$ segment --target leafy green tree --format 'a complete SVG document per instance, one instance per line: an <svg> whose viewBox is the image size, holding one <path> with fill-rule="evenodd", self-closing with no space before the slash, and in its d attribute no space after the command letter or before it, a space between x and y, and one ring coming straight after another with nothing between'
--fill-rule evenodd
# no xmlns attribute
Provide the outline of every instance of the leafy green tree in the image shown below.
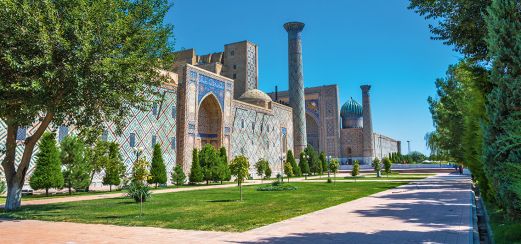
<svg viewBox="0 0 521 244"><path fill-rule="evenodd" d="M326 156L324 152L321 152L319 156L320 163L322 168L321 171L323 173L328 171L328 164Z"/></svg>
<svg viewBox="0 0 521 244"><path fill-rule="evenodd" d="M382 161L384 168L384 169L385 174L386 172L387 178L391 172L391 168L392 164L391 160L387 157L384 157L382 160Z"/></svg>
<svg viewBox="0 0 521 244"><path fill-rule="evenodd" d="M306 154L309 158L308 161L310 169L310 172L314 174L322 174L322 166L317 153L311 145L308 145L304 150Z"/></svg>
<svg viewBox="0 0 521 244"><path fill-rule="evenodd" d="M377 177L381 177L381 168L382 166L380 160L377 158L375 158L372 162L372 166L377 175Z"/></svg>
<svg viewBox="0 0 521 244"><path fill-rule="evenodd" d="M427 159L427 158L423 153L416 151L414 151L407 155L411 157L412 162L416 163L420 163Z"/></svg>
<svg viewBox="0 0 521 244"><path fill-rule="evenodd" d="M197 149L193 149L192 156L192 162L191 169L189 177L189 182L192 184L198 183L203 181L204 180L204 176L199 162L199 156L198 151Z"/></svg>
<svg viewBox="0 0 521 244"><path fill-rule="evenodd" d="M155 144L153 149L152 164L151 163L150 177L148 181L149 184L155 184L156 189L157 188L159 183L160 184L166 184L167 182L167 177L166 166L165 166L161 150L161 146L159 144Z"/></svg>
<svg viewBox="0 0 521 244"><path fill-rule="evenodd" d="M219 179L219 168L220 158L219 158L215 149L211 144L206 144L202 149L199 154L199 162L201 166L204 177L204 181L205 179L207 186L209 183L209 181L218 181Z"/></svg>
<svg viewBox="0 0 521 244"><path fill-rule="evenodd" d="M177 164L172 172L171 179L172 183L178 186L179 186L183 185L186 179L186 176L182 168L179 164Z"/></svg>
<svg viewBox="0 0 521 244"><path fill-rule="evenodd" d="M0 119L5 122L7 129L5 144L5 156L2 163L8 187L5 210L13 210L20 207L21 191L35 145L51 123L60 125L65 121L71 121L80 132L85 128L95 127L100 128L110 121L122 129L125 120L134 108L142 108L150 99L150 95L156 93L156 88L166 77L160 76L159 70L171 67L173 48L169 41L172 36L172 26L165 23L164 18L170 7L168 0L133 1L129 0L111 1L90 1L48 0L34 1L25 0L21 1L0 1L0 68ZM19 128L32 125L35 120L39 121L32 135L25 139L23 155L19 161L16 160L16 133Z"/></svg>
<svg viewBox="0 0 521 244"><path fill-rule="evenodd" d="M302 174L306 174L309 175L310 171L310 169L308 161L306 158L306 154L303 152L300 153L299 167L301 170Z"/></svg>
<svg viewBox="0 0 521 244"><path fill-rule="evenodd" d="M284 175L285 173L288 179L288 183L289 182L289 178L293 176L294 175L292 165L291 167L291 163L286 161L284 164Z"/></svg>
<svg viewBox="0 0 521 244"><path fill-rule="evenodd" d="M94 145L86 148L85 153L85 160L89 163L91 171L90 174L90 184L96 174L100 174L105 168L108 162L109 158L109 150L110 142L100 140L96 140Z"/></svg>
<svg viewBox="0 0 521 244"><path fill-rule="evenodd" d="M491 181L497 194L497 201L506 211L508 217L517 220L521 219L521 48L521 14L519 1L511 0L494 0L488 11L486 19L488 34L486 38L492 63L491 79L493 87L487 98L486 108L488 120L485 133L485 153L486 171L491 177Z"/></svg>
<svg viewBox="0 0 521 244"><path fill-rule="evenodd" d="M217 173L214 179L221 182L221 184L225 181L230 181L231 179L231 173L229 167L227 154L226 149L225 147L221 147L219 151L219 160L218 164Z"/></svg>
<svg viewBox="0 0 521 244"><path fill-rule="evenodd" d="M332 160L331 160L329 164L329 168L330 172L332 172L334 174L334 178L336 178L336 174L338 171L340 167L340 164L338 160L334 159Z"/></svg>
<svg viewBox="0 0 521 244"><path fill-rule="evenodd" d="M268 163L268 166L265 171L264 176L265 174L265 179L270 179L272 174L272 171Z"/></svg>
<svg viewBox="0 0 521 244"><path fill-rule="evenodd" d="M144 185L145 181L146 183L150 177L150 171L148 170L150 166L150 163L144 158L140 158L133 163L133 164L131 180L133 182L139 183Z"/></svg>
<svg viewBox="0 0 521 244"><path fill-rule="evenodd" d="M113 185L117 186L121 184L121 179L124 175L126 168L123 162L120 152L119 145L115 142L110 142L108 148L108 160L107 160L104 168L105 174L103 180L103 185L109 185L110 191L111 191Z"/></svg>
<svg viewBox="0 0 521 244"><path fill-rule="evenodd" d="M242 194L242 183L246 180L249 175L249 171L248 171L250 166L249 162L247 158L241 155L242 156L238 156L233 159L230 165L230 169L233 176L235 176L239 186L240 190L240 201L244 200L243 199Z"/></svg>
<svg viewBox="0 0 521 244"><path fill-rule="evenodd" d="M258 175L262 178L260 179L264 179L264 177L266 172L269 167L269 163L268 161L264 159L260 159L256 164L255 162L255 167L257 175Z"/></svg>
<svg viewBox="0 0 521 244"><path fill-rule="evenodd" d="M435 1L429 0L410 0L409 8L428 19L436 20L437 24L434 25L430 24L429 27L433 35L432 39L444 41L444 44L451 46L457 51L462 53L473 60L487 60L487 45L483 37L487 34L487 26L485 23L484 18L486 11L492 0L439 0Z"/></svg>
<svg viewBox="0 0 521 244"><path fill-rule="evenodd" d="M292 153L292 158L290 159L293 159L288 162L291 164L291 165L293 173L293 176L300 177L298 176L302 176L302 173L300 168L296 162L296 160L293 154Z"/></svg>
<svg viewBox="0 0 521 244"><path fill-rule="evenodd" d="M292 150L289 150L287 151L286 160L284 164L284 175L285 173L288 177L288 178L294 175L293 166L294 165L296 165L296 161L293 153ZM291 167L291 173L289 176L286 172L286 163L288 163Z"/></svg>
<svg viewBox="0 0 521 244"><path fill-rule="evenodd" d="M39 143L39 152L36 154L35 169L30 179L30 185L32 189L37 190L41 189L45 189L46 195L47 197L49 188L61 188L64 184L64 180L61 169L60 153L58 148L56 144L55 136L53 133L45 132L42 137Z"/></svg>
<svg viewBox="0 0 521 244"><path fill-rule="evenodd" d="M359 175L360 171L360 165L358 160L355 160L353 166L351 173L352 177L354 177L355 178L355 182L356 182L356 177Z"/></svg>
<svg viewBox="0 0 521 244"><path fill-rule="evenodd" d="M65 185L68 189L69 195L71 195L73 187L75 190L86 189L90 184L90 174L91 170L89 162L85 158L85 145L78 137L74 136L67 136L62 140L60 144L61 151L60 157L63 167L62 173L64 177L64 181Z"/></svg>

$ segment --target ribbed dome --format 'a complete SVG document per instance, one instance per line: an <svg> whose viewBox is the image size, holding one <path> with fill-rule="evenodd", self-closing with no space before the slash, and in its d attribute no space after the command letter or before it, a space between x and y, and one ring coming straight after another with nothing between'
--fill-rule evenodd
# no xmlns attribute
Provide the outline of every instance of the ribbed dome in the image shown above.
<svg viewBox="0 0 521 244"><path fill-rule="evenodd" d="M245 92L239 99L239 100L248 101L255 101L272 102L272 101L271 97L262 91L257 89L253 89Z"/></svg>
<svg viewBox="0 0 521 244"><path fill-rule="evenodd" d="M351 117L362 116L363 110L362 111L362 106L351 97L350 100L345 103L344 104L341 109L341 116L344 117Z"/></svg>

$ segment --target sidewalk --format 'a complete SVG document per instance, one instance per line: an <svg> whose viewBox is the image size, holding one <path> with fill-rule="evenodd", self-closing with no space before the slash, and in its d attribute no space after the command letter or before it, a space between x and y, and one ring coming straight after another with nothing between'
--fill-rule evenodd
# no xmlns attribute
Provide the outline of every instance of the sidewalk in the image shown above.
<svg viewBox="0 0 521 244"><path fill-rule="evenodd" d="M28 242L51 243L172 243L257 243L261 242L278 243L422 243L426 242L441 243L472 243L472 224L471 182L468 176L442 174L385 191L363 198L311 213L241 233L234 233L167 229L144 227L133 227L24 220L20 221L0 220L0 235L3 243L23 243Z"/></svg>

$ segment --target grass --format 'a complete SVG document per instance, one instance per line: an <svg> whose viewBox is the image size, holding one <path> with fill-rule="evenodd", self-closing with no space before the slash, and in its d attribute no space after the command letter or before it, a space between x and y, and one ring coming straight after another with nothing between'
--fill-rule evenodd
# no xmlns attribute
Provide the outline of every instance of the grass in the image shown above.
<svg viewBox="0 0 521 244"><path fill-rule="evenodd" d="M487 208L489 216L490 222L492 228L493 236L495 243L500 244L521 243L521 223L512 221L505 218L505 212L501 209L494 205L490 203L486 203Z"/></svg>
<svg viewBox="0 0 521 244"><path fill-rule="evenodd" d="M375 182L353 183L344 182L335 184L319 183L291 183L297 190L292 191L266 192L256 191L257 186L243 186L244 202L238 202L239 192L238 187L159 194L153 195L149 202L144 203L144 215L139 217L139 205L127 198L119 198L54 204L26 206L17 211L0 213L0 218L29 219L52 221L64 221L86 223L111 224L129 226L146 226L181 229L240 232L252 229L276 222L336 205L405 184L404 182Z"/></svg>
<svg viewBox="0 0 521 244"><path fill-rule="evenodd" d="M354 180L354 179L362 181L365 180L414 180L423 179L436 174L395 174L393 173L388 176L384 174L383 173L381 178L376 177L376 174L370 174L362 175L355 177L350 176L344 177L333 177L333 174L331 178L333 180ZM327 174L326 177L318 178L306 179L309 180L327 180Z"/></svg>

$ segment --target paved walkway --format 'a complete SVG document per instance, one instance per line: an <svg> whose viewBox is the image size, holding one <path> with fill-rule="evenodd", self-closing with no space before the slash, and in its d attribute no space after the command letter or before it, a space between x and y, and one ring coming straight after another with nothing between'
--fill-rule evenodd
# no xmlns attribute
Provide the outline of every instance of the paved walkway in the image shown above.
<svg viewBox="0 0 521 244"><path fill-rule="evenodd" d="M433 177L332 207L241 233L177 230L146 227L127 227L106 225L51 222L24 220L20 221L0 220L0 242L5 243L166 243L364 243L472 243L472 211L470 178L465 176L441 174Z"/></svg>

